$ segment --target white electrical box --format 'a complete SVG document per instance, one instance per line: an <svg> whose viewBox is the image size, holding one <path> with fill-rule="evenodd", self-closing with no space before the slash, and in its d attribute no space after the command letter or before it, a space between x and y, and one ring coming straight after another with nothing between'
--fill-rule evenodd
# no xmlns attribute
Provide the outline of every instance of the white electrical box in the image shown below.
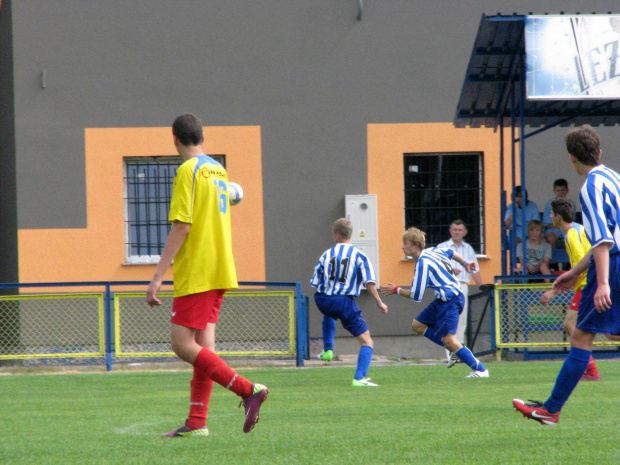
<svg viewBox="0 0 620 465"><path fill-rule="evenodd" d="M377 213L377 196L373 194L367 194L365 195L345 195L345 217L352 222L353 230L351 239L351 243L367 255L372 265L376 275L378 287L380 283L379 271L378 236Z"/></svg>

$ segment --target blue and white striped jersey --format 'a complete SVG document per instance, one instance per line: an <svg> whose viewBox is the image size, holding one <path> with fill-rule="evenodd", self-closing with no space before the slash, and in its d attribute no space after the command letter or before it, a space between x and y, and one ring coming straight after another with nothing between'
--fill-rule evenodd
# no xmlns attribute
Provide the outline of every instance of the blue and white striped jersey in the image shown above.
<svg viewBox="0 0 620 465"><path fill-rule="evenodd" d="M418 302L422 300L425 291L427 287L433 289L436 298L444 301L448 301L462 292L459 282L455 276L450 262L455 252L451 249L434 247L432 248L423 250L418 259L415 268L411 291L411 299Z"/></svg>
<svg viewBox="0 0 620 465"><path fill-rule="evenodd" d="M614 171L601 164L591 169L581 190L580 197L583 213L583 225L593 248L604 242L614 244L610 249L611 254L618 253L620 244L620 227L618 223L620 211L620 175Z"/></svg>
<svg viewBox="0 0 620 465"><path fill-rule="evenodd" d="M316 288L316 292L328 295L344 295L359 296L361 287L369 282L376 283L375 273L371 263L365 254L350 243L339 243L324 252L317 262L311 282L311 286Z"/></svg>

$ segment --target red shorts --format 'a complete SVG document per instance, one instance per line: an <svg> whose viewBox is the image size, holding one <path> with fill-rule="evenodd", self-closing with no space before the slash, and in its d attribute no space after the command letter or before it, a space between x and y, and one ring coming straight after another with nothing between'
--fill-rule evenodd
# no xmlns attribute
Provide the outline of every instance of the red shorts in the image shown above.
<svg viewBox="0 0 620 465"><path fill-rule="evenodd" d="M208 323L217 323L220 309L226 290L215 289L205 292L178 297L173 298L171 322L183 326L201 330L205 330Z"/></svg>
<svg viewBox="0 0 620 465"><path fill-rule="evenodd" d="M581 299L582 295L582 291L581 290L577 290L574 295L569 305L569 309L571 310L578 311L579 309L579 303Z"/></svg>

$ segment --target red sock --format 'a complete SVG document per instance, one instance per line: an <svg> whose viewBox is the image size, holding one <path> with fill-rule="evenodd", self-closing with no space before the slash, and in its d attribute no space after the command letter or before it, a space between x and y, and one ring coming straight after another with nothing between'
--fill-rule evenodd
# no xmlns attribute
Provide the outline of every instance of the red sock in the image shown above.
<svg viewBox="0 0 620 465"><path fill-rule="evenodd" d="M204 370L194 367L194 375L190 383L190 401L189 416L186 422L186 426L192 429L196 429L205 426L208 414L208 407L210 398L214 383L212 379L208 377Z"/></svg>
<svg viewBox="0 0 620 465"><path fill-rule="evenodd" d="M596 365L592 356L590 356L590 359L586 370L586 374L595 376L599 374L597 369Z"/></svg>
<svg viewBox="0 0 620 465"><path fill-rule="evenodd" d="M231 368L226 363L223 359L213 352L204 347L199 353L194 363L194 367L204 371L207 376L217 383L241 397L249 397L252 393L252 383L237 373Z"/></svg>

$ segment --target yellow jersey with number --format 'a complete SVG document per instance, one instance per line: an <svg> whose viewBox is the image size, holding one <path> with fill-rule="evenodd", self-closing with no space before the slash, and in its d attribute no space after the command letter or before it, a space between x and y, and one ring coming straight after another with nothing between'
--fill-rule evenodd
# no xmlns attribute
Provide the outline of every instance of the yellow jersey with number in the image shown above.
<svg viewBox="0 0 620 465"><path fill-rule="evenodd" d="M215 289L236 289L238 285L232 249L231 224L228 191L228 178L226 170L216 161L207 155L201 155L190 158L178 168L174 181L169 216L169 222L180 221L191 225L189 234L174 259L173 274L175 293L177 297L204 292Z"/></svg>

